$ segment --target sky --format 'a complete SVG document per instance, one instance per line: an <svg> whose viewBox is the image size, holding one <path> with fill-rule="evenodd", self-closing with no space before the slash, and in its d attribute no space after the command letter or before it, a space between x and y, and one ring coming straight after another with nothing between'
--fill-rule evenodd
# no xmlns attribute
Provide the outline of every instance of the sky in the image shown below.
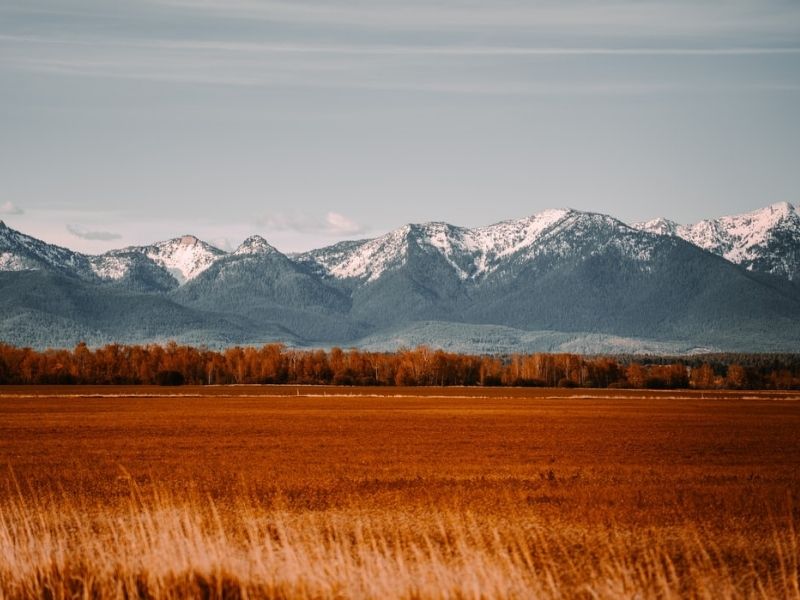
<svg viewBox="0 0 800 600"><path fill-rule="evenodd" d="M800 203L800 3L795 0L660 1L368 0L4 0L0 5L0 220L33 236L89 253L191 233L229 250L251 234L261 234L282 251L300 251L348 239L375 236L409 222L442 221L473 227L560 207L603 212L629 222L664 216L683 223L752 210L777 202Z"/></svg>

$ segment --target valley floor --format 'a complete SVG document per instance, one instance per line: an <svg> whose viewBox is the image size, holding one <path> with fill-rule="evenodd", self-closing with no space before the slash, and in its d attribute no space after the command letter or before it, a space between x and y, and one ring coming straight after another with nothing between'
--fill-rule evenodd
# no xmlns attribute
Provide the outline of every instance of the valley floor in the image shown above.
<svg viewBox="0 0 800 600"><path fill-rule="evenodd" d="M138 387L0 387L0 598L45 597L452 598L800 598L800 393L450 388L357 388L262 386L152 388Z"/></svg>

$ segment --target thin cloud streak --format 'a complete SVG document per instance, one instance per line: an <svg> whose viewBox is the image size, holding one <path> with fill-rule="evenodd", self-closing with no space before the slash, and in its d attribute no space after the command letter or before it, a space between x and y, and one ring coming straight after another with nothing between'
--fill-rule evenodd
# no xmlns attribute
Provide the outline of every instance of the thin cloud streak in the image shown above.
<svg viewBox="0 0 800 600"><path fill-rule="evenodd" d="M367 232L368 228L339 213L331 211L322 217L301 213L288 214L277 212L262 216L256 220L257 225L271 232L290 232L306 234L320 234L330 236L355 235Z"/></svg>
<svg viewBox="0 0 800 600"><path fill-rule="evenodd" d="M354 44L350 42L317 44L302 41L277 43L228 40L176 39L109 39L102 37L75 38L0 34L0 42L9 48L0 56L0 63L10 69L56 75L218 86L426 92L431 93L504 96L601 95L634 95L720 89L718 80L669 80L651 81L640 72L626 80L583 76L568 82L531 77L523 60L603 58L627 57L691 59L700 56L720 59L753 56L800 56L800 46L645 47L481 45ZM794 81L757 81L738 81L736 86L725 85L723 89L793 91ZM465 62L476 57L487 60Z"/></svg>
<svg viewBox="0 0 800 600"><path fill-rule="evenodd" d="M67 225L66 228L68 232L77 237L85 240L96 241L108 241L121 239L122 235L117 233L105 231L97 231L85 230L84 228L74 225Z"/></svg>
<svg viewBox="0 0 800 600"><path fill-rule="evenodd" d="M556 31L560 33L597 33L661 35L694 33L705 35L724 33L757 32L790 34L800 20L800 11L795 5L776 12L772 3L752 0L728 4L722 13L718 3L696 1L646 2L623 0L612 3L580 2L527 2L510 0L481 3L452 0L445 2L408 0L402 3L341 1L307 2L271 0L151 0L151 5L171 8L183 14L207 14L226 19L257 19L301 25L345 26L391 30L448 30L491 29Z"/></svg>
<svg viewBox="0 0 800 600"><path fill-rule="evenodd" d="M19 207L11 201L5 201L0 207L0 215L20 215L24 214L24 210Z"/></svg>
<svg viewBox="0 0 800 600"><path fill-rule="evenodd" d="M214 74L202 73L194 75L179 71L159 74L143 67L136 71L123 72L111 61L29 60L20 68L32 72L63 76L115 79L171 84L204 85L255 88L328 89L398 92L409 92L485 96L540 96L643 95L673 93L688 93L708 91L753 92L769 91L794 93L800 89L800 84L777 82L754 82L727 84L711 82L693 83L670 82L656 83L635 81L555 83L540 82L528 83L513 81L492 83L468 81L460 82L381 81L369 80L337 80L327 81L275 76L239 76L231 74Z"/></svg>
<svg viewBox="0 0 800 600"><path fill-rule="evenodd" d="M0 34L0 41L28 43L42 45L64 45L90 47L104 46L126 48L212 51L241 53L316 54L328 55L333 54L393 56L549 56L732 56L800 54L800 46L783 46L765 47L743 46L703 47L569 47L479 46L381 45L274 43L240 42L207 40L133 40L105 39L87 40L7 35Z"/></svg>

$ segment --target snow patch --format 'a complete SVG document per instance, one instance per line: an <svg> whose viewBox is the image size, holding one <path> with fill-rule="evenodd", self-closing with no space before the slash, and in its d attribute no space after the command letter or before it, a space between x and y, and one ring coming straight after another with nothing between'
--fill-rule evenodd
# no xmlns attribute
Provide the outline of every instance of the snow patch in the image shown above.
<svg viewBox="0 0 800 600"><path fill-rule="evenodd" d="M169 271L180 285L192 279L207 269L221 256L225 253L191 235L186 235L179 238L157 243L145 248L145 255Z"/></svg>
<svg viewBox="0 0 800 600"><path fill-rule="evenodd" d="M126 275L130 268L131 260L126 258L110 255L100 255L102 256L91 257L90 262L91 268L95 275L101 279L114 281L122 279Z"/></svg>
<svg viewBox="0 0 800 600"><path fill-rule="evenodd" d="M316 264L329 276L340 279L354 278L372 282L388 270L406 264L410 246L414 244L426 252L434 252L446 260L461 280L483 278L513 260L526 261L542 253L565 255L574 249L576 243L580 243L596 232L597 228L612 229L619 238L598 240L602 247L615 244L634 259L644 261L651 256L653 245L625 225L609 217L565 209L550 209L523 219L505 221L489 226L470 229L437 222L404 226L376 239L357 242L345 242L301 255L299 260Z"/></svg>
<svg viewBox="0 0 800 600"><path fill-rule="evenodd" d="M25 259L11 252L4 252L0 254L0 271L17 271L36 270L36 268L28 263Z"/></svg>
<svg viewBox="0 0 800 600"><path fill-rule="evenodd" d="M376 280L389 266L402 264L405 260L408 246L408 235L411 230L411 226L407 225L374 240L368 240L350 249L342 251L335 251L330 255L321 257L320 263L331 276L342 279L349 278L361 278L370 281Z"/></svg>
<svg viewBox="0 0 800 600"><path fill-rule="evenodd" d="M632 224L635 228L653 233L675 235L701 248L723 257L727 260L752 270L758 264L762 270L790 278L798 271L798 266L788 257L797 256L797 249L800 245L800 218L794 206L786 202L781 202L747 213L705 220L689 225L678 225L664 219ZM663 223L671 223L673 230L666 232Z"/></svg>
<svg viewBox="0 0 800 600"><path fill-rule="evenodd" d="M70 270L80 275L91 276L91 271L86 256L68 249L49 244L10 228L0 221L0 246L5 257L0 263L0 270L37 270L44 266L49 266L61 270Z"/></svg>
<svg viewBox="0 0 800 600"><path fill-rule="evenodd" d="M237 256L246 255L264 254L268 253L277 252L277 250L266 241L263 237L256 235L248 237L232 254Z"/></svg>

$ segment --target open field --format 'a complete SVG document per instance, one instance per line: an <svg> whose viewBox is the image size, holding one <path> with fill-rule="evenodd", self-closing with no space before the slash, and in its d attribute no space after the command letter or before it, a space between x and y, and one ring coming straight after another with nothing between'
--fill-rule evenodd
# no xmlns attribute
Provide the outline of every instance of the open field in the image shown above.
<svg viewBox="0 0 800 600"><path fill-rule="evenodd" d="M800 512L800 393L449 388L241 387L196 388L101 387L0 387L0 587L0 597L65 597L91 595L127 597L464 597L642 598L719 597L800 598L798 555Z"/></svg>

